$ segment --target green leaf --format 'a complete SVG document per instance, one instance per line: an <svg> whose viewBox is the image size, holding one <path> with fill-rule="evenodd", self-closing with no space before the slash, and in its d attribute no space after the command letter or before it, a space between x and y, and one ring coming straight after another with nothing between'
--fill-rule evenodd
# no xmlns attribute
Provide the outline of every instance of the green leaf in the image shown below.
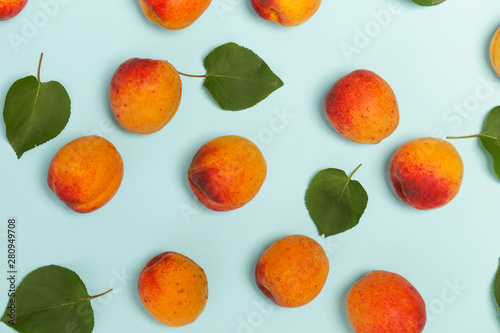
<svg viewBox="0 0 500 333"><path fill-rule="evenodd" d="M444 2L446 0L411 0L415 3L422 6L432 6L440 4Z"/></svg>
<svg viewBox="0 0 500 333"><path fill-rule="evenodd" d="M348 177L343 170L331 168L320 171L313 179L306 193L305 203L310 215L316 225L320 235L330 236L341 233L352 228L358 224L360 219L366 208L368 200L368 195L360 183L351 179L353 174L361 165Z"/></svg>
<svg viewBox="0 0 500 333"><path fill-rule="evenodd" d="M6 131L7 137L17 156L19 158L27 151L50 140L58 135L65 128L70 116L70 99L64 87L59 83L54 81L43 83L33 76L29 76L18 80L10 87L6 97L3 115L6 127Z"/></svg>
<svg viewBox="0 0 500 333"><path fill-rule="evenodd" d="M4 314L1 321L18 332L25 333L31 333L78 332L84 333L92 332L94 324L94 316L90 300L98 296L92 297L88 295L85 285L75 272L60 266L51 265L36 269L27 275L18 286L15 293L9 300ZM11 304L15 304L15 309L11 310Z"/></svg>
<svg viewBox="0 0 500 333"><path fill-rule="evenodd" d="M489 112L487 117L482 131L479 136L483 146L489 153L492 156L494 164L494 170L498 178L500 179L500 106L497 106Z"/></svg>
<svg viewBox="0 0 500 333"><path fill-rule="evenodd" d="M257 55L252 51L246 48L233 43L227 43L216 48L205 58L204 63L207 73L204 85L209 92L222 109L235 111L245 109L254 106L283 85L281 79L273 73L267 64Z"/></svg>
<svg viewBox="0 0 500 333"><path fill-rule="evenodd" d="M500 264L495 275L493 287L493 292L496 303L499 310L500 310Z"/></svg>

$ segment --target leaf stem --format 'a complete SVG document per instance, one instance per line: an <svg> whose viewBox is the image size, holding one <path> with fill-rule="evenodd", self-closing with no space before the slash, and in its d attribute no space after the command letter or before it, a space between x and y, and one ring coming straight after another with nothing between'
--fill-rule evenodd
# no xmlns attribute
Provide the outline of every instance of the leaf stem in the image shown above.
<svg viewBox="0 0 500 333"><path fill-rule="evenodd" d="M179 74L187 77L200 78L204 78L208 76L207 74L203 75L194 75L183 73L178 71Z"/></svg>
<svg viewBox="0 0 500 333"><path fill-rule="evenodd" d="M37 78L38 82L40 82L40 76L41 66L43 57L43 53L42 51L40 58L38 67Z"/></svg>
<svg viewBox="0 0 500 333"><path fill-rule="evenodd" d="M362 162L351 174L349 177L350 180L355 173L362 165Z"/></svg>
<svg viewBox="0 0 500 333"><path fill-rule="evenodd" d="M450 139L460 139L471 138L478 137L482 134L476 134L476 135L460 136L448 136L445 138Z"/></svg>
<svg viewBox="0 0 500 333"><path fill-rule="evenodd" d="M105 295L113 291L113 289L111 289L103 293L93 296L90 298L91 300Z"/></svg>

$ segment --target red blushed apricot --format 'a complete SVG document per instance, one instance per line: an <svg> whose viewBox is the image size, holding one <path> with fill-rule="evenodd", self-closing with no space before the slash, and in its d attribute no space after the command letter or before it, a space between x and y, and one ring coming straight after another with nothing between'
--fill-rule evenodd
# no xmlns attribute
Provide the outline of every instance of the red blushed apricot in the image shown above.
<svg viewBox="0 0 500 333"><path fill-rule="evenodd" d="M230 135L216 138L203 145L194 156L187 173L189 185L195 195L202 204L215 211L228 211L242 207L254 198L260 189L266 177L267 167L265 159L257 146L249 140L239 136Z"/></svg>
<svg viewBox="0 0 500 333"><path fill-rule="evenodd" d="M368 70L357 70L339 79L330 89L325 96L324 105L324 110L329 121L339 134L354 142L365 144L376 144L394 132L399 123L399 110L397 101L394 93L389 84L378 75Z"/></svg>
<svg viewBox="0 0 500 333"><path fill-rule="evenodd" d="M355 333L419 333L423 331L426 321L426 312L424 300L414 286L403 277L395 273L383 271L372 271L353 285L349 291L346 298L346 308L348 319Z"/></svg>
<svg viewBox="0 0 500 333"><path fill-rule="evenodd" d="M109 91L110 104L116 119L123 128L133 133L146 135L159 131L173 118L179 108L182 92L182 82L176 69L166 61L160 60L132 58L126 61L119 66L112 78Z"/></svg>
<svg viewBox="0 0 500 333"><path fill-rule="evenodd" d="M17 16L26 5L28 1L29 0L0 0L0 21L5 21Z"/></svg>
<svg viewBox="0 0 500 333"><path fill-rule="evenodd" d="M178 30L183 29L194 23L205 11L211 3L211 0L177 0L173 1L169 0L139 0L140 5L148 19L153 23L157 24L166 29L173 30Z"/></svg>
<svg viewBox="0 0 500 333"><path fill-rule="evenodd" d="M191 259L185 256L175 252L165 252L156 256L147 263L139 275L138 284L138 292L140 300L147 311L158 321L168 326L175 327L184 326L192 323L198 318L205 308L208 297L208 285L207 278L203 269Z"/></svg>
<svg viewBox="0 0 500 333"><path fill-rule="evenodd" d="M439 208L447 204L457 195L460 188L463 177L463 163L461 157L453 146L447 141L437 138L420 138L411 141L400 147L392 157L390 165L390 175L393 186L398 196L407 204L417 209L424 210Z"/></svg>
<svg viewBox="0 0 500 333"><path fill-rule="evenodd" d="M49 187L69 208L79 213L91 212L105 205L115 194L120 186L123 176L123 161L118 151L108 140L97 136L85 136L69 142L58 151L50 163L47 179Z"/></svg>
<svg viewBox="0 0 500 333"><path fill-rule="evenodd" d="M307 21L316 13L320 6L322 0L251 0L252 5L257 14L265 20L278 23L283 26L297 26Z"/></svg>
<svg viewBox="0 0 500 333"><path fill-rule="evenodd" d="M321 291L326 281L329 271L329 262L326 254L320 244L308 237L300 235L293 235L281 239L272 244L260 257L256 265L255 272L255 278L258 288L269 298L278 305L285 307L297 307L302 306L312 301Z"/></svg>

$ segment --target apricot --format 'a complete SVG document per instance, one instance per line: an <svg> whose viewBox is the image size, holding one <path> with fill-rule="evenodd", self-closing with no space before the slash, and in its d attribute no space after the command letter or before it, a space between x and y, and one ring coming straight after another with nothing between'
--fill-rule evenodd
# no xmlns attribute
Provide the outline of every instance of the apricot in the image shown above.
<svg viewBox="0 0 500 333"><path fill-rule="evenodd" d="M327 279L329 271L329 261L321 245L314 240L306 236L300 235L293 235L281 239L272 244L269 248L262 253L256 265L255 272L255 278L258 288L269 298L278 305L284 307L297 307L302 306L310 302L319 295Z"/></svg>
<svg viewBox="0 0 500 333"><path fill-rule="evenodd" d="M407 204L413 207L421 210L425 210L437 208L444 206L456 196L460 188L463 177L463 163L461 157L453 146L447 141L437 138L432 138L426 137L413 140L403 145L396 151L391 160L390 165L390 175L391 181L398 196Z"/></svg>
<svg viewBox="0 0 500 333"><path fill-rule="evenodd" d="M29 0L0 0L0 21L5 21L11 19L19 14L21 11L26 5L28 1Z"/></svg>
<svg viewBox="0 0 500 333"><path fill-rule="evenodd" d="M54 156L49 167L47 179L49 188L70 208L79 213L86 213L94 211L109 202L119 189L123 176L123 164L121 156L114 146L107 140L98 136L85 136L74 140L62 147Z"/></svg>
<svg viewBox="0 0 500 333"><path fill-rule="evenodd" d="M182 84L179 74L171 64L164 60L143 59L133 58L120 65L112 77L109 91L111 108L119 124L128 131L139 134L150 134L159 131L173 118L179 106L182 92Z"/></svg>
<svg viewBox="0 0 500 333"><path fill-rule="evenodd" d="M412 284L402 276L395 273L377 270L367 274L353 285L349 291L346 298L346 307L348 319L355 333L418 333L423 331L426 321L426 312L424 300Z"/></svg>
<svg viewBox="0 0 500 333"><path fill-rule="evenodd" d="M140 300L147 311L158 321L170 327L176 327L188 325L195 321L201 314L205 308L208 297L208 284L206 275L204 271L199 265L189 258L181 254L172 251L162 253L156 256L147 263L139 274L138 285L138 292Z"/></svg>
<svg viewBox="0 0 500 333"><path fill-rule="evenodd" d="M493 37L490 46L490 59L493 67L498 75L500 76L500 28L498 28Z"/></svg>
<svg viewBox="0 0 500 333"><path fill-rule="evenodd" d="M260 150L251 140L238 136L230 135L216 138L203 145L194 156L188 170L187 174L189 185L194 194L203 205L215 211L227 211L239 208L251 201L259 191L265 179L267 171L267 164Z"/></svg>
<svg viewBox="0 0 500 333"><path fill-rule="evenodd" d="M139 3L144 13L151 22L157 24L166 29L173 30L178 30L186 28L192 24L203 14L210 4L212 0L139 0Z"/></svg>
<svg viewBox="0 0 500 333"><path fill-rule="evenodd" d="M395 94L388 83L378 75L368 70L357 70L339 79L330 89L325 96L324 103L324 110L329 121L334 128L344 137L354 142L365 144L376 144L394 132L399 123L399 109Z"/></svg>
<svg viewBox="0 0 500 333"><path fill-rule="evenodd" d="M316 13L320 6L322 0L251 0L251 4L258 15L268 21L275 22L283 26L297 26L307 21Z"/></svg>

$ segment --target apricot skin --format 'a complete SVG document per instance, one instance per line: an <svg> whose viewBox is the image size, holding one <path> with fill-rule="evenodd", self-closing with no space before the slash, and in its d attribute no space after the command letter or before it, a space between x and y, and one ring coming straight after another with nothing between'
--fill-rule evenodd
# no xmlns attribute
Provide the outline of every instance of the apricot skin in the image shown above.
<svg viewBox="0 0 500 333"><path fill-rule="evenodd" d="M47 181L50 189L70 208L79 213L86 213L94 211L109 202L119 188L123 177L123 162L118 150L107 140L97 136L87 136L73 140L61 148L51 161L48 172Z"/></svg>
<svg viewBox="0 0 500 333"><path fill-rule="evenodd" d="M463 163L461 157L453 146L447 141L437 138L420 138L411 141L400 147L392 157L390 165L390 173L391 181L398 196L407 204L417 209L424 210L439 208L447 204L457 195L460 188L463 177Z"/></svg>
<svg viewBox="0 0 500 333"><path fill-rule="evenodd" d="M150 21L166 29L173 30L178 30L183 29L194 23L203 13L207 9L211 2L211 0L139 0L139 3L144 13Z"/></svg>
<svg viewBox="0 0 500 333"><path fill-rule="evenodd" d="M21 11L26 5L28 1L29 0L0 0L0 21L5 21L11 19L19 14Z"/></svg>
<svg viewBox="0 0 500 333"><path fill-rule="evenodd" d="M493 37L490 46L490 59L493 67L498 75L500 76L500 28L498 28Z"/></svg>
<svg viewBox="0 0 500 333"><path fill-rule="evenodd" d="M322 247L314 240L308 237L300 235L293 235L281 239L272 244L260 257L256 265L255 272L255 277L256 283L260 290L277 305L284 307L297 307L302 306L312 301L321 291L326 281L329 271L329 261Z"/></svg>
<svg viewBox="0 0 500 333"><path fill-rule="evenodd" d="M159 131L173 118L179 108L182 92L182 84L179 74L171 64L164 60L143 59L133 58L120 65L112 77L109 91L111 108L119 124L128 131L139 134L150 134Z"/></svg>
<svg viewBox="0 0 500 333"><path fill-rule="evenodd" d="M353 285L349 291L346 298L346 305L347 315L354 332L359 333L419 333L423 331L426 321L426 312L424 300L414 286L403 277L394 273L383 271L373 271L366 275Z"/></svg>
<svg viewBox="0 0 500 333"><path fill-rule="evenodd" d="M200 202L208 208L217 211L228 211L242 207L254 198L259 191L265 179L267 171L267 164L258 147L251 141L239 136L230 135L216 138L208 142L199 149L193 158L187 173L188 181L191 189Z"/></svg>
<svg viewBox="0 0 500 333"><path fill-rule="evenodd" d="M330 89L325 96L324 105L324 109L327 117L330 123L341 135L350 140L357 143L368 144L376 144L393 133L399 124L399 109L395 94L389 84L378 75L368 70L357 70L339 79Z"/></svg>
<svg viewBox="0 0 500 333"><path fill-rule="evenodd" d="M196 320L201 314L205 308L208 297L208 284L206 275L203 269L197 264L189 258L176 252L165 252L156 256L148 262L139 274L138 285L138 291L139 297L144 307L156 320L170 327L178 327L190 324Z"/></svg>
<svg viewBox="0 0 500 333"><path fill-rule="evenodd" d="M251 4L258 15L268 21L275 22L283 26L297 26L307 21L316 13L320 6L322 0L255 0L251 0Z"/></svg>

